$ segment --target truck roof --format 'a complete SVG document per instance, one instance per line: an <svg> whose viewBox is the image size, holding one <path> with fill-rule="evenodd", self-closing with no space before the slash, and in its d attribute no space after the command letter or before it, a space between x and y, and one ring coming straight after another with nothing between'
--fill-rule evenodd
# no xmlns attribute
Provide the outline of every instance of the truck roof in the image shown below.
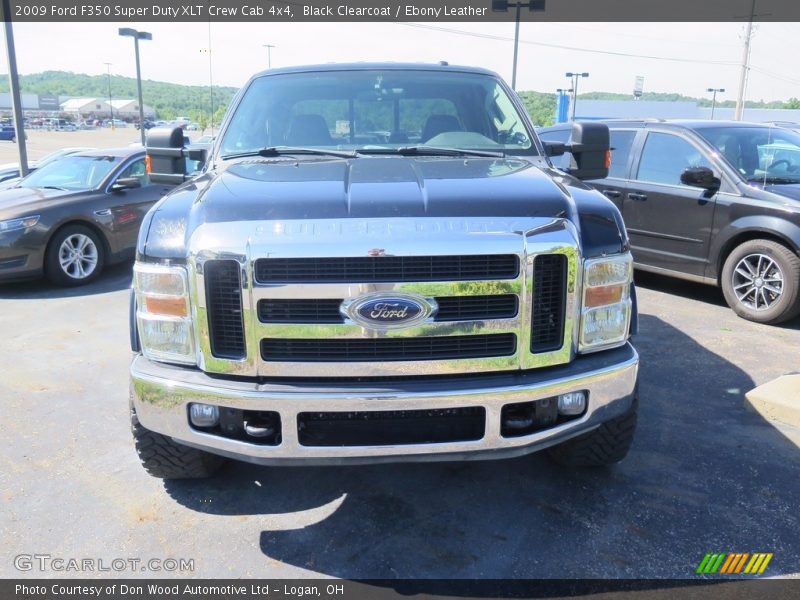
<svg viewBox="0 0 800 600"><path fill-rule="evenodd" d="M458 65L451 65L443 61L439 63L414 63L380 62L331 63L294 66L270 69L259 72L253 76L258 77L268 75L319 72L367 70L408 70L454 72L462 72L498 76L495 72L482 68Z"/></svg>

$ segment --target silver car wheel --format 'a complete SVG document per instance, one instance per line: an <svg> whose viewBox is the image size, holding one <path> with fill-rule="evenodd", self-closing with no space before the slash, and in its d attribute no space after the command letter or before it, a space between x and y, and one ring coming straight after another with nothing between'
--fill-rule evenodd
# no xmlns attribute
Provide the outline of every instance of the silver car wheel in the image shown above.
<svg viewBox="0 0 800 600"><path fill-rule="evenodd" d="M776 261L764 254L751 254L742 258L735 267L732 274L732 288L739 302L752 310L761 311L769 309L778 301L783 293L784 285L784 275Z"/></svg>
<svg viewBox="0 0 800 600"><path fill-rule="evenodd" d="M72 279L79 280L89 277L96 269L98 262L98 249L93 240L86 235L80 233L76 233L65 238L58 251L59 263L63 272Z"/></svg>

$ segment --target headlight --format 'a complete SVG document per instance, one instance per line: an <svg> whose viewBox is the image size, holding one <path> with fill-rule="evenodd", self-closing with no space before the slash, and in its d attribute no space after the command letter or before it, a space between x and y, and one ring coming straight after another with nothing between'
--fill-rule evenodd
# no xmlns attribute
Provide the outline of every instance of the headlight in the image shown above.
<svg viewBox="0 0 800 600"><path fill-rule="evenodd" d="M189 301L187 276L185 268L136 263L134 267L134 286L137 302L137 321L143 354L153 360L191 364L197 364Z"/></svg>
<svg viewBox="0 0 800 600"><path fill-rule="evenodd" d="M631 313L630 287L632 280L632 256L628 254L591 260L587 260L584 267L583 288L583 299L581 317L581 327L579 352L592 352L621 345L628 339Z"/></svg>
<svg viewBox="0 0 800 600"><path fill-rule="evenodd" d="M38 215L34 216L30 216L21 218L0 221L0 233L21 229L29 228L35 226L38 222L40 217Z"/></svg>

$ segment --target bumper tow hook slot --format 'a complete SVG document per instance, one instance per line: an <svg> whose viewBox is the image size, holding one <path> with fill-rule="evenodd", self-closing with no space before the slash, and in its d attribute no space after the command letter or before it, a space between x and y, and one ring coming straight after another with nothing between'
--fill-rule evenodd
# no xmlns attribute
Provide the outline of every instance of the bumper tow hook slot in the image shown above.
<svg viewBox="0 0 800 600"><path fill-rule="evenodd" d="M269 425L261 423L245 421L244 424L244 429L248 436L256 438L265 438L275 434L275 428Z"/></svg>

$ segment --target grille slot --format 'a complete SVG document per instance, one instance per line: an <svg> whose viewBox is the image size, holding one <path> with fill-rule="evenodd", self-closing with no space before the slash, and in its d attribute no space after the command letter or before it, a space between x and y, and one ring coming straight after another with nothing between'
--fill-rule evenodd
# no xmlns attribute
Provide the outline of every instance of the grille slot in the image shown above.
<svg viewBox="0 0 800 600"><path fill-rule="evenodd" d="M214 357L229 359L240 359L245 357L245 346L242 307L240 266L235 260L214 260L205 263L204 268L207 307L211 352Z"/></svg>
<svg viewBox="0 0 800 600"><path fill-rule="evenodd" d="M323 362L394 361L437 360L496 357L513 355L516 350L516 335L509 333L505 334L401 338L317 339L267 338L261 340L261 355L264 360L270 362Z"/></svg>
<svg viewBox="0 0 800 600"><path fill-rule="evenodd" d="M517 255L464 255L460 256L408 256L309 258L280 258L260 259L255 262L255 280L260 283L335 282L351 282L355 283L376 282L464 281L475 280L515 279L519 273L519 261Z"/></svg>
<svg viewBox="0 0 800 600"><path fill-rule="evenodd" d="M461 408L391 411L303 413L298 414L298 440L302 446L342 446L346 447L361 446L380 446L406 444L440 443L479 440L484 436L486 415L484 407L465 407Z"/></svg>
<svg viewBox="0 0 800 600"><path fill-rule="evenodd" d="M532 318L531 352L538 353L559 350L563 344L565 311L567 263L566 256L559 254L537 255L534 260Z"/></svg>
<svg viewBox="0 0 800 600"><path fill-rule="evenodd" d="M270 299L258 301L259 320L264 323L330 324L335 323L343 323L344 319L339 310L343 299ZM508 294L504 295L435 297L439 309L433 321L455 321L500 319L516 317L518 310L518 300L516 295Z"/></svg>

